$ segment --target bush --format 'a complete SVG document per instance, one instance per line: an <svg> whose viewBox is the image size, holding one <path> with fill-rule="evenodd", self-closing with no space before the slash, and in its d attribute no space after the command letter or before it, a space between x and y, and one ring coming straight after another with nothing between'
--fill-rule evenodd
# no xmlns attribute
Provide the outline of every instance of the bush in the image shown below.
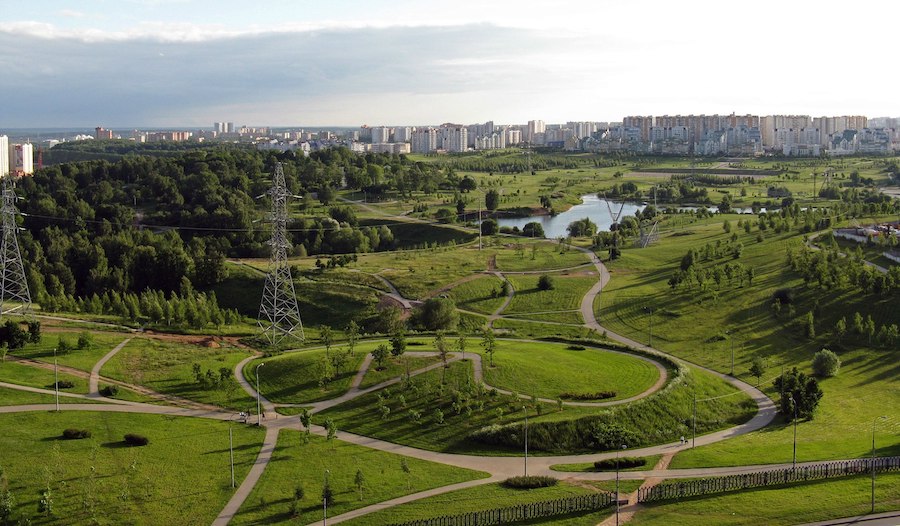
<svg viewBox="0 0 900 526"><path fill-rule="evenodd" d="M793 303L794 299L794 295L792 290L787 288L776 290L773 294L773 300L777 301L782 305L788 305Z"/></svg>
<svg viewBox="0 0 900 526"><path fill-rule="evenodd" d="M75 384L71 381L67 380L60 380L55 383L56 387L60 389L66 389L73 388Z"/></svg>
<svg viewBox="0 0 900 526"><path fill-rule="evenodd" d="M117 386L113 385L107 385L100 389L100 394L105 397L114 397L118 394L119 390Z"/></svg>
<svg viewBox="0 0 900 526"><path fill-rule="evenodd" d="M537 288L542 291L553 290L554 286L552 278L548 275L541 275L539 279L537 284Z"/></svg>
<svg viewBox="0 0 900 526"><path fill-rule="evenodd" d="M564 392L559 395L559 398L573 400L600 400L613 398L618 394L614 391L601 391L599 392Z"/></svg>
<svg viewBox="0 0 900 526"><path fill-rule="evenodd" d="M625 469L642 466L646 465L646 459L641 457L620 457L618 460L618 469ZM607 459L594 462L594 468L599 471L607 471L616 470L616 458L611 459Z"/></svg>
<svg viewBox="0 0 900 526"><path fill-rule="evenodd" d="M149 444L149 439L144 436L136 434L126 434L124 437L124 441L131 446L144 446Z"/></svg>
<svg viewBox="0 0 900 526"><path fill-rule="evenodd" d="M63 439L72 440L91 438L91 431L87 430L70 428L64 430L62 434Z"/></svg>
<svg viewBox="0 0 900 526"><path fill-rule="evenodd" d="M581 351L585 350L585 347L582 345L576 345L572 344L574 345L568 345L567 348L568 350L572 350Z"/></svg>
<svg viewBox="0 0 900 526"><path fill-rule="evenodd" d="M504 480L501 484L502 486L513 489L533 489L554 486L559 482L557 478L546 476L516 476Z"/></svg>
<svg viewBox="0 0 900 526"><path fill-rule="evenodd" d="M814 355L812 362L813 371L816 376L823 377L830 377L835 376L838 374L841 364L841 360L833 351L823 348Z"/></svg>

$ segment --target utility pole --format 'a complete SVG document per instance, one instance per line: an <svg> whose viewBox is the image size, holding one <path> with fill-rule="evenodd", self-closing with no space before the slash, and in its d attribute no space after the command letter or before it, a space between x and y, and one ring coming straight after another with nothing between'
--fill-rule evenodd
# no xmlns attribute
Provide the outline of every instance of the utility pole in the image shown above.
<svg viewBox="0 0 900 526"><path fill-rule="evenodd" d="M272 200L272 209L271 218L273 225L272 229L270 270L266 277L258 318L258 324L269 343L274 345L289 336L301 341L305 340L289 264L287 257L287 249L289 245L286 229L287 217L287 197L297 197L288 193L281 163L277 163L273 177L273 185L267 193Z"/></svg>
<svg viewBox="0 0 900 526"><path fill-rule="evenodd" d="M58 412L60 411L59 398L59 389L58 366L57 357L56 352L57 354L57 349L55 346L54 351L54 369L55 383L54 385L55 389L55 393L56 411Z"/></svg>
<svg viewBox="0 0 900 526"><path fill-rule="evenodd" d="M871 465L871 508L870 513L874 513L875 507L875 436L876 424L879 420L886 419L886 416L880 416L873 419L872 436Z"/></svg>
<svg viewBox="0 0 900 526"><path fill-rule="evenodd" d="M0 245L0 253L2 268L0 272L0 315L15 311L27 316L31 314L32 303L20 250L17 240L17 233L19 229L15 219L20 214L16 207L17 198L14 188L14 176L8 175L2 178L2 208L1 208L3 236ZM6 307L9 302L16 304L11 307Z"/></svg>
<svg viewBox="0 0 900 526"><path fill-rule="evenodd" d="M527 471L528 449L528 429L527 410L526 406L523 406L524 416L525 414L524 429L524 454L525 452L524 461L524 476L527 477Z"/></svg>
<svg viewBox="0 0 900 526"><path fill-rule="evenodd" d="M692 448L696 447L695 446L696 432L696 395L695 392L693 396L692 411Z"/></svg>
<svg viewBox="0 0 900 526"><path fill-rule="evenodd" d="M233 426L229 422L229 445L230 453L231 475L231 483L233 490L236 486L235 479L234 461L233 446Z"/></svg>

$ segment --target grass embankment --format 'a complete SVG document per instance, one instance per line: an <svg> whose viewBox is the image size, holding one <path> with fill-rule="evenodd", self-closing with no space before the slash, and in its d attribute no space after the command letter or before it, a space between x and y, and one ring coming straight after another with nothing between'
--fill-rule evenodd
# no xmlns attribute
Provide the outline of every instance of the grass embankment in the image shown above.
<svg viewBox="0 0 900 526"><path fill-rule="evenodd" d="M539 275L507 275L515 290L515 295L503 314L521 314L544 313L558 311L571 311L579 308L583 297L597 281L596 271L590 270L583 273L569 275L551 274L553 288L549 290L539 290L538 285Z"/></svg>
<svg viewBox="0 0 900 526"><path fill-rule="evenodd" d="M233 493L230 476L228 424L209 420L137 414L74 412L58 413L28 413L0 415L0 425L5 430L0 439L0 449L5 452L2 463L14 501L13 520L26 519L42 524L210 524ZM254 426L234 426L235 479L242 481L258 453L263 433ZM150 438L149 446L127 448L122 440L125 433L136 433ZM42 491L49 487L54 513L49 516L39 514L38 505ZM87 429L93 434L90 439L64 440L59 437L66 428Z"/></svg>
<svg viewBox="0 0 900 526"><path fill-rule="evenodd" d="M54 349L58 349L60 339L65 340L71 348L67 351L58 351L56 357L59 365L66 366L89 372L100 359L117 345L134 335L126 333L115 333L95 331L78 331L52 332L44 330L42 334L41 342L36 344L30 343L23 348L10 353L16 356L32 359L52 364L54 359ZM80 349L75 349L80 335L86 335L90 342L86 348Z"/></svg>
<svg viewBox="0 0 900 526"><path fill-rule="evenodd" d="M484 473L402 456L337 441L330 443L321 437L311 436L309 442L305 443L303 433L293 430L282 430L271 462L234 520L233 524L311 523L322 518L322 504L321 497L325 473L328 469L328 481L334 493L334 502L327 508L330 517L379 502L441 486L487 477ZM306 494L299 504L299 513L292 517L291 508L295 490L301 486ZM363 473L363 485L361 493L355 482L357 470ZM404 460L409 472L402 470Z"/></svg>
<svg viewBox="0 0 900 526"><path fill-rule="evenodd" d="M326 383L320 384L326 365L326 350L322 348L286 353L278 356L255 359L247 363L244 369L244 377L256 387L256 375L259 370L259 385L261 393L272 402L301 404L330 399L339 396L348 390L361 365L366 353L376 346L371 342L358 344L353 355L347 356L345 366L339 371L335 370L331 379ZM347 355L347 345L335 345L330 349L329 356L336 354ZM267 364L257 369L260 363Z"/></svg>
<svg viewBox="0 0 900 526"><path fill-rule="evenodd" d="M501 294L502 280L494 276L485 275L461 283L450 290L449 295L455 302L458 308L485 314L492 314L506 301L507 295Z"/></svg>
<svg viewBox="0 0 900 526"><path fill-rule="evenodd" d="M207 347L194 344L148 338L134 338L102 368L101 374L110 378L147 387L163 394L173 395L195 401L244 411L255 405L255 401L241 389L234 378L233 370L237 363L249 355L248 351L234 347ZM193 371L194 364L198 364L204 377L210 371L210 381L201 383L197 381Z"/></svg>
<svg viewBox="0 0 900 526"><path fill-rule="evenodd" d="M736 526L765 524L775 526L797 524L870 513L871 480L867 475L834 480L809 482L790 487L753 489L721 495L681 499L665 503L647 504L634 517L630 523L644 526L659 525L671 526L709 524ZM900 509L900 473L878 475L876 487L876 513Z"/></svg>
<svg viewBox="0 0 900 526"><path fill-rule="evenodd" d="M833 327L842 316L850 323L855 312L872 317L876 325L900 323L900 311L893 307L897 296L865 294L851 290L807 289L799 276L791 272L783 256L788 246L799 246L802 241L800 234L763 232L763 243L756 242L758 227L755 222L750 235L737 228L732 216L732 228L745 247L740 258L703 262L703 266L737 262L756 271L752 284L708 286L707 290L672 290L666 283L688 249L725 241L731 237L723 231L722 217L697 223L684 231L686 235L665 235L659 244L643 250L624 250L622 258L610 265L614 276L597 305L603 326L646 343L650 317L643 307L653 307L653 344L660 349L726 373L731 371L731 338L734 337L735 375L753 385L757 380L748 373L753 356L762 356L767 366L761 385L770 397L778 398L771 381L784 368L798 367L810 374L812 354L824 347L837 351L844 364L838 376L821 381L825 395L813 420L798 425L798 458L804 460L832 459L864 456L869 451L872 421L879 416L900 414L900 392L890 384L898 375L898 350L872 347L864 337L850 333L838 340ZM793 428L778 423L762 431L679 454L673 461L673 468L783 462L792 458ZM895 416L878 424L879 448L883 454L898 454L900 443ZM794 291L793 318L786 309L776 316L771 307L774 291L788 288ZM811 311L817 311L815 338L808 338L799 322Z"/></svg>
<svg viewBox="0 0 900 526"><path fill-rule="evenodd" d="M363 516L346 522L347 526L380 525L410 521L525 504L538 501L549 500L593 493L598 490L591 488L591 482L580 485L561 483L551 487L528 490L508 489L499 484L493 483L426 498ZM608 516L610 512L605 511L544 519L541 523L547 524L595 524L604 517Z"/></svg>
<svg viewBox="0 0 900 526"><path fill-rule="evenodd" d="M31 404L55 404L55 395L29 392L10 388L0 387L0 406L9 406ZM59 401L60 404L94 403L92 400L72 397L60 396Z"/></svg>
<svg viewBox="0 0 900 526"><path fill-rule="evenodd" d="M407 371L412 372L442 361L439 356L411 356L405 353L403 357L397 358L390 357L385 362L382 370L377 370L374 360L365 374L359 388L364 389L394 378L398 378L404 376ZM413 348L413 351L419 351L419 348Z"/></svg>
<svg viewBox="0 0 900 526"><path fill-rule="evenodd" d="M522 406L526 405L529 413L530 453L539 454L591 451L583 442L593 436L590 429L617 424L629 431L630 448L676 440L679 436L688 434L693 393L702 398L733 394L698 406L698 432L703 433L727 427L747 420L756 408L748 398L720 380L696 371L685 372L682 378L659 393L634 403L607 409L579 407L566 407L559 412L555 404L534 403L510 396L479 391L472 378L471 362L455 362L447 370L439 369L414 377L409 385L397 385L359 397L316 415L317 423L331 417L340 429L393 442L431 450L459 453L517 455L521 451L514 428L503 433L500 441L478 442L469 437L470 433L489 425L518 424L524 418ZM441 386L442 375L446 375L445 383Z"/></svg>

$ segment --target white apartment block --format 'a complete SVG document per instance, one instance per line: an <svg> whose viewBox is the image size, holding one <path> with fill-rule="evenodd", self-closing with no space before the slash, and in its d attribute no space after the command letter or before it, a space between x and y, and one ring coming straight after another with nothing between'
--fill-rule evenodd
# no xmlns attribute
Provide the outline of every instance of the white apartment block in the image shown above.
<svg viewBox="0 0 900 526"><path fill-rule="evenodd" d="M34 173L34 152L33 145L29 143L23 144L12 144L9 146L8 169L10 173L14 173L18 175L30 175Z"/></svg>
<svg viewBox="0 0 900 526"><path fill-rule="evenodd" d="M384 127L372 127L371 130L371 141L373 144L382 143L386 143L390 142L390 128Z"/></svg>
<svg viewBox="0 0 900 526"><path fill-rule="evenodd" d="M543 144L543 140L539 143L538 140L539 139L538 135L541 135L540 139L542 139L547 127L543 120L532 120L528 122L523 139L527 142L531 144Z"/></svg>
<svg viewBox="0 0 900 526"><path fill-rule="evenodd" d="M394 129L394 142L410 142L412 134L410 127L398 127Z"/></svg>
<svg viewBox="0 0 900 526"><path fill-rule="evenodd" d="M411 149L412 153L430 153L438 149L437 130L432 127L424 127L422 128L417 128L412 132L411 143Z"/></svg>
<svg viewBox="0 0 900 526"><path fill-rule="evenodd" d="M522 132L520 129L512 128L508 128L504 131L506 138L506 145L515 145L519 144L523 142Z"/></svg>
<svg viewBox="0 0 900 526"><path fill-rule="evenodd" d="M488 136L480 137L475 138L474 147L477 150L502 149L506 148L506 134L495 132Z"/></svg>
<svg viewBox="0 0 900 526"><path fill-rule="evenodd" d="M468 129L464 126L458 125L444 124L439 128L438 135L438 143L439 149L449 152L465 152L468 148Z"/></svg>
<svg viewBox="0 0 900 526"><path fill-rule="evenodd" d="M9 174L10 169L9 158L9 141L7 135L0 135L0 177L3 177Z"/></svg>

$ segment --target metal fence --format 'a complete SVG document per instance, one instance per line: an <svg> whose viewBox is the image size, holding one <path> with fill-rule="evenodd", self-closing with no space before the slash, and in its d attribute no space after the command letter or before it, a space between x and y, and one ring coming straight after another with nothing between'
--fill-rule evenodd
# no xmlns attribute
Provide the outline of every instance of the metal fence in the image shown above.
<svg viewBox="0 0 900 526"><path fill-rule="evenodd" d="M887 472L900 470L900 456L863 459L846 461L828 462L812 465L711 478L663 483L655 486L638 490L638 502L649 502L667 500L760 487L782 485L813 480L819 480L868 473L874 468L875 472Z"/></svg>
<svg viewBox="0 0 900 526"><path fill-rule="evenodd" d="M577 512L596 511L612 505L615 501L614 495L606 493L596 493L506 507L437 517L395 524L391 526L479 526L486 525L507 524L519 521L563 515Z"/></svg>

